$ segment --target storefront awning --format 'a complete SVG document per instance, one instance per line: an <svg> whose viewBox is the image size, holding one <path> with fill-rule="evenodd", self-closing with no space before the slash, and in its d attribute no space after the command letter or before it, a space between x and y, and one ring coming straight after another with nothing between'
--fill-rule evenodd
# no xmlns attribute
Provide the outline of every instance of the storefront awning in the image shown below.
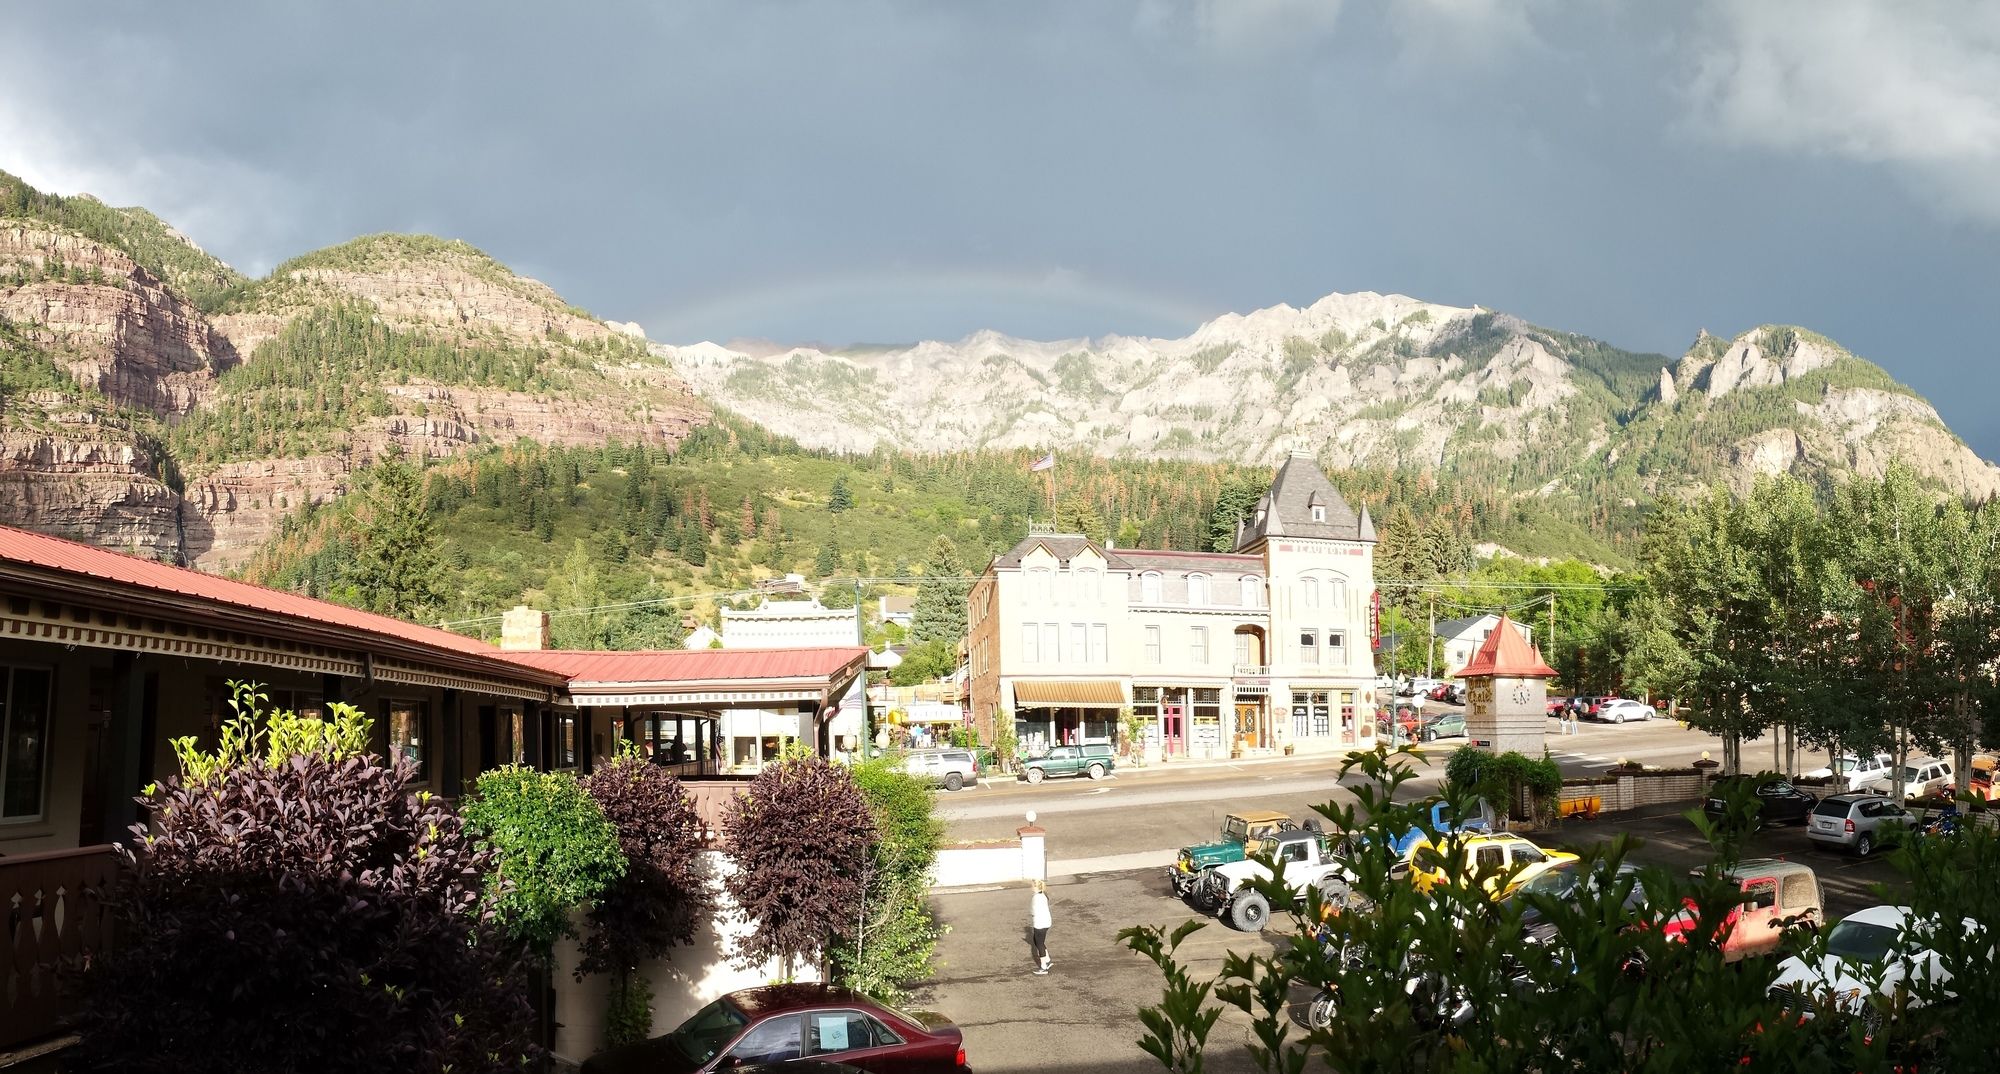
<svg viewBox="0 0 2000 1074"><path fill-rule="evenodd" d="M1017 681L1013 684L1016 705L1098 707L1123 707L1126 703L1124 691L1118 682L1111 680L1073 680L1069 681Z"/></svg>

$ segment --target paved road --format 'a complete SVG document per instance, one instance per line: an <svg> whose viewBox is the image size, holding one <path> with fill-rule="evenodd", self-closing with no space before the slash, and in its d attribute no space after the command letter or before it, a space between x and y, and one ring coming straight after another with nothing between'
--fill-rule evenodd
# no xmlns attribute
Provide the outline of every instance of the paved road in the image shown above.
<svg viewBox="0 0 2000 1074"><path fill-rule="evenodd" d="M1056 969L1046 977L1032 976L1026 945L1027 891L1017 886L937 894L933 905L950 930L941 945L942 968L921 1003L953 1016L965 1030L970 1062L980 1072L1069 1071L1081 1074L1140 1074L1161 1069L1138 1048L1138 1008L1158 1001L1162 983L1154 966L1116 941L1119 929L1138 924L1176 925L1194 914L1169 892L1159 871L1147 868L1080 872L1050 881L1056 923L1049 942ZM1620 833L1639 839L1633 861L1687 869L1706 861L1708 849L1681 813L1688 806L1668 806L1564 824L1560 830L1534 836L1546 845L1577 848L1603 843ZM1896 871L1882 857L1861 861L1811 847L1798 827L1759 832L1746 853L1781 856L1811 864L1820 877L1832 919L1875 903L1874 884L1898 885ZM1261 935L1247 935L1212 922L1188 940L1181 955L1199 980L1214 977L1226 953L1269 953L1288 938L1281 925ZM1211 1037L1208 1070L1229 1074L1255 1069L1247 1058L1248 1020L1226 1013ZM1132 808L1124 812L1187 812L1167 804Z"/></svg>

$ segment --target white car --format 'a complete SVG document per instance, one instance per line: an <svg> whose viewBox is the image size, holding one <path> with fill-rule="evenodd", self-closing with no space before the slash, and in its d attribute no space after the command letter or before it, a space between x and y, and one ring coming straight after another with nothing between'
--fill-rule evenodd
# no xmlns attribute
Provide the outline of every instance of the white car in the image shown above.
<svg viewBox="0 0 2000 1074"><path fill-rule="evenodd" d="M1913 917L1908 907L1876 906L1847 917L1827 931L1824 954L1812 962L1796 955L1781 964L1771 990L1816 1001L1801 1005L1800 1014L1809 1014L1811 1006L1828 1001L1851 1014L1862 1014L1868 996L1893 996L1916 982L1933 982L1941 988L1949 983L1952 975L1942 967L1940 956L1928 946L1927 937L1935 925ZM1909 1006L1920 1006L1925 996L1912 991L1905 999ZM1976 931L1978 924L1967 918L1965 928ZM1942 995L1953 996L1947 987Z"/></svg>
<svg viewBox="0 0 2000 1074"><path fill-rule="evenodd" d="M1651 707L1635 700L1623 699L1614 699L1603 702L1597 710L1596 718L1601 721L1620 724L1630 721L1650 720L1654 714Z"/></svg>
<svg viewBox="0 0 2000 1074"><path fill-rule="evenodd" d="M1946 759L1923 759L1912 761L1903 768L1904 799L1913 801L1939 793L1948 793L1955 786L1953 761ZM1886 796L1893 794L1893 770L1859 788Z"/></svg>
<svg viewBox="0 0 2000 1074"><path fill-rule="evenodd" d="M1869 757L1845 755L1836 758L1827 766L1801 773L1799 779L1828 779L1850 791L1856 791L1877 780L1890 777L1893 766L1893 757L1887 753L1877 753Z"/></svg>

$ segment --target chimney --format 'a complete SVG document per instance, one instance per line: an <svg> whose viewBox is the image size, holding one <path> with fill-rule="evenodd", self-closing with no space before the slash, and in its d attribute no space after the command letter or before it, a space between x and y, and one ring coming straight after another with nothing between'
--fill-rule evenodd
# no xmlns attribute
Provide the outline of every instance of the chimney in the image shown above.
<svg viewBox="0 0 2000 1074"><path fill-rule="evenodd" d="M517 651L533 651L549 649L550 641L550 621L547 613L520 605L503 614L501 646L502 650Z"/></svg>

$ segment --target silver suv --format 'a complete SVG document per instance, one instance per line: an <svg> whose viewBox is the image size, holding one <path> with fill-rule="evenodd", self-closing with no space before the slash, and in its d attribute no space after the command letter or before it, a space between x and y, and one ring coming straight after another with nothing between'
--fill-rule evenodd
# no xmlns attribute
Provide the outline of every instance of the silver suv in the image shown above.
<svg viewBox="0 0 2000 1074"><path fill-rule="evenodd" d="M912 751L904 756L904 769L909 774L954 792L967 785L976 785L980 779L977 762L970 750L945 748Z"/></svg>
<svg viewBox="0 0 2000 1074"><path fill-rule="evenodd" d="M1814 808L1807 825L1807 836L1815 843L1852 850L1860 856L1865 856L1912 825L1912 817L1901 805L1879 795L1850 793L1831 796L1820 801Z"/></svg>

